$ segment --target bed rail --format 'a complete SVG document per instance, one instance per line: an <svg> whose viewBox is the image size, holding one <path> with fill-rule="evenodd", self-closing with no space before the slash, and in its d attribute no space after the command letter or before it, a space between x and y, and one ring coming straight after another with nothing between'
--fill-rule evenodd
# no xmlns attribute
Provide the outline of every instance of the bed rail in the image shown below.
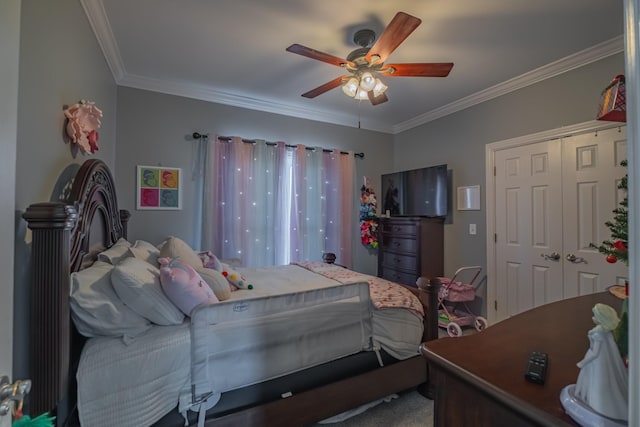
<svg viewBox="0 0 640 427"><path fill-rule="evenodd" d="M275 377L290 373L291 369L299 370L304 367L298 357L291 358L292 364L282 362L287 356L287 352L274 344L283 339L280 334L274 335L269 333L274 323L290 324L287 333L292 336L286 339L311 346L308 353L316 359L312 364L318 364L361 351L372 347L371 305L369 288L367 282L362 282L291 293L270 295L266 297L231 300L211 305L203 305L196 308L191 317L191 352L192 360L191 409L197 411L202 400L208 400L205 405L208 409L216 404L222 392L244 385L241 381L253 381L253 376L245 376L245 370L252 366L259 366L263 376ZM311 320L326 327L315 333L325 336L329 334L344 345L335 349L330 356L314 349L316 335L309 335L307 320ZM242 350L235 349L243 355L242 362L236 358L230 361L228 352L219 350L226 344L222 336L233 331L252 337L242 343ZM232 380L219 374L235 370L239 373ZM341 322L327 329L328 319ZM312 312L302 311L313 307L318 309ZM187 409L181 400L182 412ZM212 360L216 361L216 367L211 367ZM238 369L240 362L246 368ZM215 354L209 353L213 349Z"/></svg>

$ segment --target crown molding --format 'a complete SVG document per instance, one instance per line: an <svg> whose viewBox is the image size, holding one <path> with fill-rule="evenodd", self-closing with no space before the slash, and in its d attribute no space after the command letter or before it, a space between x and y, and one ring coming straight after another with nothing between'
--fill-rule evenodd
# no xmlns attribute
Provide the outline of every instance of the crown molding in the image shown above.
<svg viewBox="0 0 640 427"><path fill-rule="evenodd" d="M587 133L600 131L612 128L620 128L627 123L596 120L591 120L586 122L570 125L560 127L555 129L547 130L527 135L512 138L487 144L485 151L488 153L529 144L546 141L553 139L567 138L573 136ZM494 164L492 162L486 164Z"/></svg>
<svg viewBox="0 0 640 427"><path fill-rule="evenodd" d="M117 84L127 74L114 36L107 16L103 6L102 0L79 0L82 6L97 39L98 43L102 50L104 56Z"/></svg>
<svg viewBox="0 0 640 427"><path fill-rule="evenodd" d="M511 79L470 95L406 121L393 126L393 133L396 134L473 106L559 75L624 51L624 36L619 36L561 59Z"/></svg>
<svg viewBox="0 0 640 427"><path fill-rule="evenodd" d="M127 73L101 0L80 0L117 85L124 86L191 98L244 108L350 127L359 127L360 123L357 117L271 101L235 95L215 90L207 86L155 79L133 75ZM392 128L367 125L367 129L384 133L397 134L429 122L564 73L624 51L624 37L619 36L526 73L400 123L393 125Z"/></svg>
<svg viewBox="0 0 640 427"><path fill-rule="evenodd" d="M248 109L322 122L350 127L358 127L357 117L306 108L302 106L283 104L276 101L245 97L218 91L206 86L182 83L127 74L116 83L121 86L128 87L201 100ZM391 129L382 127L367 127L368 130L373 130L384 133L391 133Z"/></svg>

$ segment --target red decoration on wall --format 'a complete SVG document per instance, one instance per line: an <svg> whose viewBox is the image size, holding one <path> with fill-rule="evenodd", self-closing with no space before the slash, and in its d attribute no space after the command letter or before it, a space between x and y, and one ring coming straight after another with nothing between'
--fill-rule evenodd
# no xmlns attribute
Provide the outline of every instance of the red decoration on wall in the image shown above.
<svg viewBox="0 0 640 427"><path fill-rule="evenodd" d="M626 100L625 79L624 75L617 75L605 89L601 95L601 99L598 111L598 120L622 122L626 122Z"/></svg>

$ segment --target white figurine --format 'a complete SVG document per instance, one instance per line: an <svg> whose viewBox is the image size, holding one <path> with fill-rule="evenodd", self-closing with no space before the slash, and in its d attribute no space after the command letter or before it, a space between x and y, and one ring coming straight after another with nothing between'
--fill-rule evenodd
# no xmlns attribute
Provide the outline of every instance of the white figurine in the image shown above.
<svg viewBox="0 0 640 427"><path fill-rule="evenodd" d="M616 344L612 333L619 321L616 311L608 305L598 303L593 308L593 320L597 325L588 332L590 346L584 357L577 365L581 369L575 387L575 396L581 400L596 412L603 416L618 420L628 420L628 373Z"/></svg>

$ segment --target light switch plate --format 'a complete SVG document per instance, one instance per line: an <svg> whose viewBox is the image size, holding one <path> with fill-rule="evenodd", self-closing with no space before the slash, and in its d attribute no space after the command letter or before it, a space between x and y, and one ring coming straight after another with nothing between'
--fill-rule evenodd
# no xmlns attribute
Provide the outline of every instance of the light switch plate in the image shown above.
<svg viewBox="0 0 640 427"><path fill-rule="evenodd" d="M476 235L477 230L476 229L476 224L469 224L469 234L472 235Z"/></svg>

